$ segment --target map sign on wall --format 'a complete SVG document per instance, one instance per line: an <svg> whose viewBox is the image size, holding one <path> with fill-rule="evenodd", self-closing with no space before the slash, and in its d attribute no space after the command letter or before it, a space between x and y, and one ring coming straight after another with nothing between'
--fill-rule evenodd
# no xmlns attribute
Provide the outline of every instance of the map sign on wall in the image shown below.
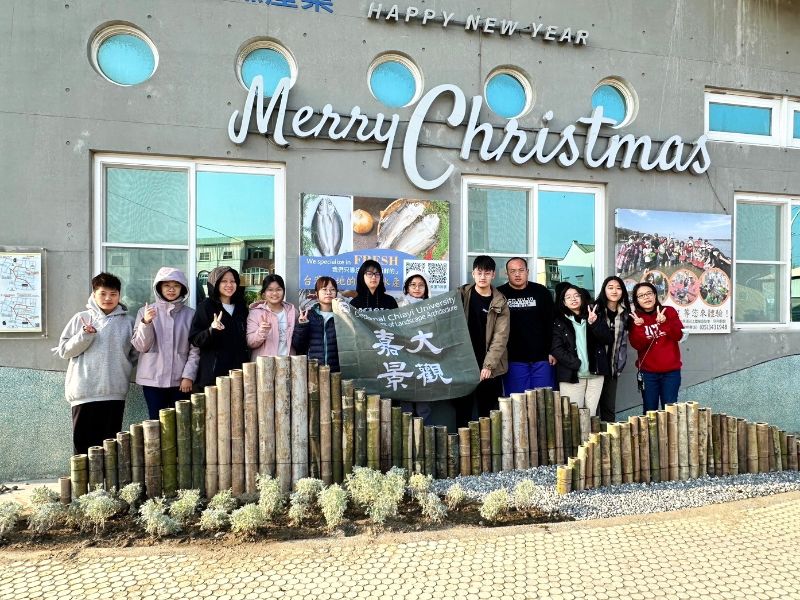
<svg viewBox="0 0 800 600"><path fill-rule="evenodd" d="M387 292L400 296L405 278L412 271L422 272L427 278L431 296L449 290L449 202L398 198L379 198L317 194L301 194L301 245L299 261L299 280L301 289L313 289L318 276L330 276L336 280L341 292L355 291L358 268L366 259L373 259L381 263Z"/></svg>
<svg viewBox="0 0 800 600"><path fill-rule="evenodd" d="M637 282L648 281L656 287L660 303L676 308L687 333L728 333L731 329L731 219L730 215L624 209L617 209L616 214L616 230L615 265L617 274L624 279L629 292Z"/></svg>
<svg viewBox="0 0 800 600"><path fill-rule="evenodd" d="M4 251L0 247L0 333L23 333L43 331L42 312L42 251Z"/></svg>

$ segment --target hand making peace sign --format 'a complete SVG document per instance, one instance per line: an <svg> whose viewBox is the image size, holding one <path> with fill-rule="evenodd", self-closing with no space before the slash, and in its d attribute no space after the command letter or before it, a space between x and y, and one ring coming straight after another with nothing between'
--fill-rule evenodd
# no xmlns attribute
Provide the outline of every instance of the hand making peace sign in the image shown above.
<svg viewBox="0 0 800 600"><path fill-rule="evenodd" d="M308 315L309 309L304 309L306 310L301 310L298 317L298 322L301 323L307 323L308 321Z"/></svg>
<svg viewBox="0 0 800 600"><path fill-rule="evenodd" d="M145 303L144 307L144 311L142 321L147 324L151 323L157 315L157 311L155 306Z"/></svg>
<svg viewBox="0 0 800 600"><path fill-rule="evenodd" d="M81 315L80 320L83 326L82 328L85 333L95 334L97 330L93 325L91 317L90 316L88 323Z"/></svg>
<svg viewBox="0 0 800 600"><path fill-rule="evenodd" d="M269 332L271 328L271 325L268 320L268 315L265 313L263 313L259 324L259 331L263 333L265 332Z"/></svg>
<svg viewBox="0 0 800 600"><path fill-rule="evenodd" d="M594 323L597 319L597 313L596 315L597 305L589 305L588 308L588 314L587 321L590 325Z"/></svg>
<svg viewBox="0 0 800 600"><path fill-rule="evenodd" d="M657 307L656 310L657 315L656 318L656 322L659 323L663 323L666 321L666 317L664 313L664 309L661 307Z"/></svg>
<svg viewBox="0 0 800 600"><path fill-rule="evenodd" d="M644 320L636 314L636 313L635 309L631 309L631 315L633 318L634 325L639 326L645 325L644 324Z"/></svg>
<svg viewBox="0 0 800 600"><path fill-rule="evenodd" d="M211 324L211 329L222 330L226 327L224 325L221 321L222 315L222 310L217 314L215 314L213 320Z"/></svg>

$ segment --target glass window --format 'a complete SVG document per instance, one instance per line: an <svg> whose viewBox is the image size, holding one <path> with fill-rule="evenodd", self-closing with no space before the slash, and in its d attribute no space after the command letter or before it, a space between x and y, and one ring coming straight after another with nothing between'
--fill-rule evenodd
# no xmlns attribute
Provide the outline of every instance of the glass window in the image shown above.
<svg viewBox="0 0 800 600"><path fill-rule="evenodd" d="M621 123L626 119L627 110L625 97L622 93L615 85L605 84L597 88L592 95L592 110L602 105L604 116L615 120L617 124Z"/></svg>
<svg viewBox="0 0 800 600"><path fill-rule="evenodd" d="M106 248L106 264L113 265L113 273L122 280L122 295L121 300L127 307L129 312L133 317L144 302L153 302L153 280L158 269L164 266L172 266L180 268L185 271L185 266L188 261L188 250L125 248ZM123 265L114 265L119 262Z"/></svg>
<svg viewBox="0 0 800 600"><path fill-rule="evenodd" d="M287 56L273 48L256 48L244 57L241 67L241 80L248 89L256 75L262 75L264 82L264 93L268 98L272 95L280 79L293 76Z"/></svg>
<svg viewBox="0 0 800 600"><path fill-rule="evenodd" d="M794 204L791 208L791 229L790 233L791 237L790 288L790 299L791 303L790 318L791 322L800 322L800 217L800 206Z"/></svg>
<svg viewBox="0 0 800 600"><path fill-rule="evenodd" d="M379 57L373 63L368 71L369 89L375 98L388 107L395 108L407 106L415 102L422 90L421 76L418 68L407 58L391 54Z"/></svg>
<svg viewBox="0 0 800 600"><path fill-rule="evenodd" d="M128 86L139 84L149 79L155 72L157 65L157 55L155 47L145 34L129 26L116 25L101 31L94 39L92 45L92 59L97 70L108 80L119 85Z"/></svg>
<svg viewBox="0 0 800 600"><path fill-rule="evenodd" d="M800 111L793 111L793 138L800 139Z"/></svg>
<svg viewBox="0 0 800 600"><path fill-rule="evenodd" d="M485 88L486 101L492 111L501 116L508 119L519 117L530 108L531 100L529 90L529 86L521 74L501 71L489 76Z"/></svg>
<svg viewBox="0 0 800 600"><path fill-rule="evenodd" d="M780 269L778 265L737 263L735 290L735 318L738 323L775 323L780 322L779 273Z"/></svg>
<svg viewBox="0 0 800 600"><path fill-rule="evenodd" d="M736 246L737 260L764 261L776 261L780 259L780 252L781 238L780 234L781 224L781 206L767 203L739 203L737 207L736 226Z"/></svg>
<svg viewBox="0 0 800 600"><path fill-rule="evenodd" d="M772 134L771 126L772 114L772 109L767 107L746 106L734 104L726 104L709 102L709 130L723 132L768 136Z"/></svg>
<svg viewBox="0 0 800 600"><path fill-rule="evenodd" d="M515 254L528 255L528 192L501 188L476 188L469 189L469 249L472 254Z"/></svg>

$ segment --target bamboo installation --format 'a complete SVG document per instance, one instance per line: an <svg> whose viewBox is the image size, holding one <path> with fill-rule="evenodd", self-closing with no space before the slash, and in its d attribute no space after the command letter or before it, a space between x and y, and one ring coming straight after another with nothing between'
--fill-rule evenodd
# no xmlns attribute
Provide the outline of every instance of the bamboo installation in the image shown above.
<svg viewBox="0 0 800 600"><path fill-rule="evenodd" d="M381 470L388 471L392 465L392 422L391 399L387 398L380 398L380 456Z"/></svg>
<svg viewBox="0 0 800 600"><path fill-rule="evenodd" d="M546 428L547 464L551 465L556 464L556 442L555 399L555 395L552 389L546 387L545 392L545 406Z"/></svg>
<svg viewBox="0 0 800 600"><path fill-rule="evenodd" d="M200 490L202 496L206 496L205 483L205 456L206 434L205 430L206 416L206 401L205 394L199 393L190 396L191 411L191 472L192 488Z"/></svg>
<svg viewBox="0 0 800 600"><path fill-rule="evenodd" d="M159 410L160 434L161 462L161 485L163 496L172 496L176 493L178 481L177 476L177 436L176 411L173 407Z"/></svg>
<svg viewBox="0 0 800 600"><path fill-rule="evenodd" d="M211 498L219 491L219 473L217 461L218 451L217 447L218 439L217 427L218 423L217 405L218 401L218 390L216 386L206 386L204 390L206 408L205 417L205 489L207 497ZM273 439L273 450L274 448L274 437Z"/></svg>
<svg viewBox="0 0 800 600"><path fill-rule="evenodd" d="M243 370L234 368L230 372L230 435L231 457L231 486L234 496L241 496L246 490L245 468L245 452L244 391Z"/></svg>
<svg viewBox="0 0 800 600"><path fill-rule="evenodd" d="M340 372L332 372L330 376L331 410L331 420L332 424L331 433L332 475L334 483L342 483L344 478L342 449L343 439L343 420L342 397L342 381Z"/></svg>
<svg viewBox="0 0 800 600"><path fill-rule="evenodd" d="M217 486L219 490L225 490L232 489L231 441L231 381L229 376L220 376L216 378L217 398L217 452L218 482Z"/></svg>
<svg viewBox="0 0 800 600"><path fill-rule="evenodd" d="M514 459L514 469L527 469L529 466L529 454L528 433L527 418L526 395L518 393L511 394L512 405L513 427Z"/></svg>
<svg viewBox="0 0 800 600"><path fill-rule="evenodd" d="M99 487L104 487L104 463L103 450L102 446L92 446L88 448L88 481L89 491L93 491Z"/></svg>
<svg viewBox="0 0 800 600"><path fill-rule="evenodd" d="M492 460L491 453L491 422L489 417L480 417L479 422L481 461L481 472L492 472L491 462Z"/></svg>
<svg viewBox="0 0 800 600"><path fill-rule="evenodd" d="M434 446L428 443L425 436L423 418L419 417L412 417L413 440L412 455L412 463L413 473L433 474L433 471L429 470L426 464L426 460L435 453L433 451ZM435 433L434 440L433 444L435 444Z"/></svg>
<svg viewBox="0 0 800 600"><path fill-rule="evenodd" d="M404 412L402 414L402 466L406 471L407 474L412 473L413 459L413 417L412 413Z"/></svg>
<svg viewBox="0 0 800 600"><path fill-rule="evenodd" d="M258 356L256 360L257 382L257 392L256 399L258 418L258 431L259 473L263 475L275 476L275 357L269 356Z"/></svg>
<svg viewBox="0 0 800 600"><path fill-rule="evenodd" d="M513 441L513 410L510 398L499 398L498 402L501 415L501 464L503 471L514 469ZM460 446L462 459L463 461L463 445Z"/></svg>
<svg viewBox="0 0 800 600"><path fill-rule="evenodd" d="M456 434L447 434L447 478L455 478L459 473L459 436Z"/></svg>
<svg viewBox="0 0 800 600"><path fill-rule="evenodd" d="M275 357L274 399L275 435L275 457L276 463L275 476L279 480L282 493L286 494L291 489L292 475L291 406L291 367L290 358L286 356ZM220 480L220 489L226 489Z"/></svg>
<svg viewBox="0 0 800 600"><path fill-rule="evenodd" d="M175 404L176 438L176 457L177 489L190 489L192 486L192 467L191 462L192 458L191 421L191 405L189 400L179 400Z"/></svg>
<svg viewBox="0 0 800 600"><path fill-rule="evenodd" d="M502 472L502 414L500 410L491 410L490 413L491 460L491 472ZM535 443L530 446L534 447ZM537 455L538 457L538 448Z"/></svg>
<svg viewBox="0 0 800 600"><path fill-rule="evenodd" d="M436 477L436 459L434 450L436 442L435 431L434 426L423 426L423 446L425 450L424 465L424 473Z"/></svg>
<svg viewBox="0 0 800 600"><path fill-rule="evenodd" d="M129 432L121 431L116 434L116 452L117 454L118 484L120 490L132 481L131 456L131 436Z"/></svg>
<svg viewBox="0 0 800 600"><path fill-rule="evenodd" d="M679 457L678 422L678 410L676 404L668 404L665 409L667 420L667 474L664 480L678 480Z"/></svg>
<svg viewBox="0 0 800 600"><path fill-rule="evenodd" d="M481 472L480 436L479 421L469 421L468 424L470 431L470 446L471 468L471 475L479 475Z"/></svg>
<svg viewBox="0 0 800 600"><path fill-rule="evenodd" d="M372 394L367 396L366 401L366 466L376 470L380 468L380 395L374 395ZM420 421L420 434L423 425Z"/></svg>
<svg viewBox="0 0 800 600"><path fill-rule="evenodd" d="M572 482L573 466L557 466L556 487L557 493L562 494L566 494L572 492Z"/></svg>
<svg viewBox="0 0 800 600"><path fill-rule="evenodd" d="M105 489L110 490L119 490L117 454L116 438L103 439L103 464L105 480Z"/></svg>
<svg viewBox="0 0 800 600"><path fill-rule="evenodd" d="M448 466L448 435L446 426L435 426L435 444L436 466L436 478L444 478L447 476Z"/></svg>
<svg viewBox="0 0 800 600"><path fill-rule="evenodd" d="M343 385L342 406L342 417L343 425L342 442L343 472L345 476L351 474L353 469L355 457L354 437L355 417L354 396L351 394L345 394Z"/></svg>
<svg viewBox="0 0 800 600"><path fill-rule="evenodd" d="M72 499L77 499L88 492L88 454L77 454L70 457L70 477L72 489Z"/></svg>
<svg viewBox="0 0 800 600"><path fill-rule="evenodd" d="M319 361L315 359L309 359L307 365L308 423L308 451L309 459L308 476L319 479L321 476L321 421L320 408L321 406L319 384Z"/></svg>
<svg viewBox="0 0 800 600"><path fill-rule="evenodd" d="M621 423L611 423L608 428L608 433L610 440L611 481L612 486L621 484L623 479L622 474L621 439Z"/></svg>
<svg viewBox="0 0 800 600"><path fill-rule="evenodd" d="M143 436L144 460L144 479L146 491L148 498L154 498L162 495L162 472L160 431L161 425L160 420L146 420L142 422Z"/></svg>
<svg viewBox="0 0 800 600"><path fill-rule="evenodd" d="M256 363L252 362L242 364L243 393L244 457L245 491L251 495L257 493L256 482L256 476L259 471L259 430L258 415L257 382L258 376Z"/></svg>
<svg viewBox="0 0 800 600"><path fill-rule="evenodd" d="M391 407L391 465L399 467L403 466L402 455L402 442L403 438L402 433L402 407Z"/></svg>
<svg viewBox="0 0 800 600"><path fill-rule="evenodd" d="M59 498L62 505L69 505L72 499L72 488L71 481L70 477L59 477Z"/></svg>
<svg viewBox="0 0 800 600"><path fill-rule="evenodd" d="M362 467L367 466L367 434L366 411L366 390L362 389L356 389L354 399L354 466Z"/></svg>
<svg viewBox="0 0 800 600"><path fill-rule="evenodd" d="M687 402L686 406L687 422L688 453L689 471L688 478L693 479L699 477L699 439L698 435L699 417L699 405L695 402Z"/></svg>
<svg viewBox="0 0 800 600"><path fill-rule="evenodd" d="M529 454L529 466L539 466L539 452L537 440L538 430L538 412L536 394L535 390L525 390L527 414ZM498 420L498 428L501 427L502 420ZM495 469L493 462L492 469L493 471L501 469ZM493 453L492 457L494 462L494 455ZM494 448L491 450L494 453Z"/></svg>
<svg viewBox="0 0 800 600"><path fill-rule="evenodd" d="M131 451L131 481L134 483L140 483L145 486L145 470L144 447L143 425L139 423L130 425ZM73 477L73 488L75 485L75 481Z"/></svg>
<svg viewBox="0 0 800 600"><path fill-rule="evenodd" d="M539 388L535 390L537 414L537 441L539 461L538 465L545 465L549 464L548 456L547 435L546 399L547 393L545 388ZM503 419L503 430L506 431L505 416ZM511 464L508 468L513 468L513 460ZM507 468L504 463L503 470ZM508 424L510 429L511 423Z"/></svg>
<svg viewBox="0 0 800 600"><path fill-rule="evenodd" d="M459 448L459 464L460 462L459 474L463 476L471 475L471 432L469 427L458 428Z"/></svg>
<svg viewBox="0 0 800 600"><path fill-rule="evenodd" d="M308 476L309 445L308 396L307 384L308 378L308 362L306 357L302 355L290 356L291 372L291 421L292 443L292 489L297 481Z"/></svg>

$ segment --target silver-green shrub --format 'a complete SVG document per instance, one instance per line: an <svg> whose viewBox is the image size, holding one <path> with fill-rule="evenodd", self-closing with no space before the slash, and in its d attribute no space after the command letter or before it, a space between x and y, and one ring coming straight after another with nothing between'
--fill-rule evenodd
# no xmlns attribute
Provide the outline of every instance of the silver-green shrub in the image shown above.
<svg viewBox="0 0 800 600"><path fill-rule="evenodd" d="M417 497L424 518L433 523L440 523L447 517L447 508L441 500L438 495L432 492L429 492L425 494Z"/></svg>
<svg viewBox="0 0 800 600"><path fill-rule="evenodd" d="M5 501L0 503L0 537L12 531L19 520L22 510L22 506L18 503L14 501Z"/></svg>
<svg viewBox="0 0 800 600"><path fill-rule="evenodd" d="M169 506L169 515L176 521L183 526L187 524L195 514L200 504L200 491L196 489L186 490L177 490L177 499Z"/></svg>
<svg viewBox="0 0 800 600"><path fill-rule="evenodd" d="M506 488L501 488L488 493L484 498L480 510L480 516L488 521L495 521L508 512L511 502L510 496Z"/></svg>
<svg viewBox="0 0 800 600"><path fill-rule="evenodd" d="M235 497L234 497L231 489L219 490L208 503L208 508L222 510L229 513L238 507L238 503Z"/></svg>
<svg viewBox="0 0 800 600"><path fill-rule="evenodd" d="M34 488L31 493L30 500L31 504L34 506L60 501L60 494L43 485Z"/></svg>
<svg viewBox="0 0 800 600"><path fill-rule="evenodd" d="M273 520L283 507L284 503L284 497L280 487L280 481L269 476L261 476L260 473L257 477L257 487L259 491L259 496L258 505L263 513L263 517L268 521Z"/></svg>
<svg viewBox="0 0 800 600"><path fill-rule="evenodd" d="M445 501L449 510L455 510L465 502L467 498L467 495L463 487L459 484L455 483L448 489L445 495Z"/></svg>
<svg viewBox="0 0 800 600"><path fill-rule="evenodd" d="M533 508L536 502L536 487L533 481L529 479L524 479L516 484L513 491L513 501L514 507L518 510L524 511Z"/></svg>
<svg viewBox="0 0 800 600"><path fill-rule="evenodd" d="M181 531L181 525L174 519L166 514L167 507L163 498L153 498L144 503L140 509L140 516L139 520L148 534L158 538L177 533Z"/></svg>
<svg viewBox="0 0 800 600"><path fill-rule="evenodd" d="M120 502L113 497L112 494L104 490L99 485L96 490L87 493L77 499L78 506L81 516L82 528L94 527L95 533L98 534L105 529L107 521L121 510L122 506Z"/></svg>
<svg viewBox="0 0 800 600"><path fill-rule="evenodd" d="M56 500L49 502L34 504L32 512L28 519L29 528L35 535L41 535L65 523L67 515L67 507Z"/></svg>
<svg viewBox="0 0 800 600"><path fill-rule="evenodd" d="M225 528L227 528L230 523L230 515L225 510L221 509L208 508L202 512L199 523L201 531L219 531Z"/></svg>
<svg viewBox="0 0 800 600"><path fill-rule="evenodd" d="M341 525L348 504L347 493L342 487L337 484L333 484L322 491L319 496L319 503L328 529L332 530Z"/></svg>
<svg viewBox="0 0 800 600"><path fill-rule="evenodd" d="M261 507L257 504L248 504L236 510L230 515L231 529L233 533L247 537L253 537L258 531L266 526L267 520Z"/></svg>

